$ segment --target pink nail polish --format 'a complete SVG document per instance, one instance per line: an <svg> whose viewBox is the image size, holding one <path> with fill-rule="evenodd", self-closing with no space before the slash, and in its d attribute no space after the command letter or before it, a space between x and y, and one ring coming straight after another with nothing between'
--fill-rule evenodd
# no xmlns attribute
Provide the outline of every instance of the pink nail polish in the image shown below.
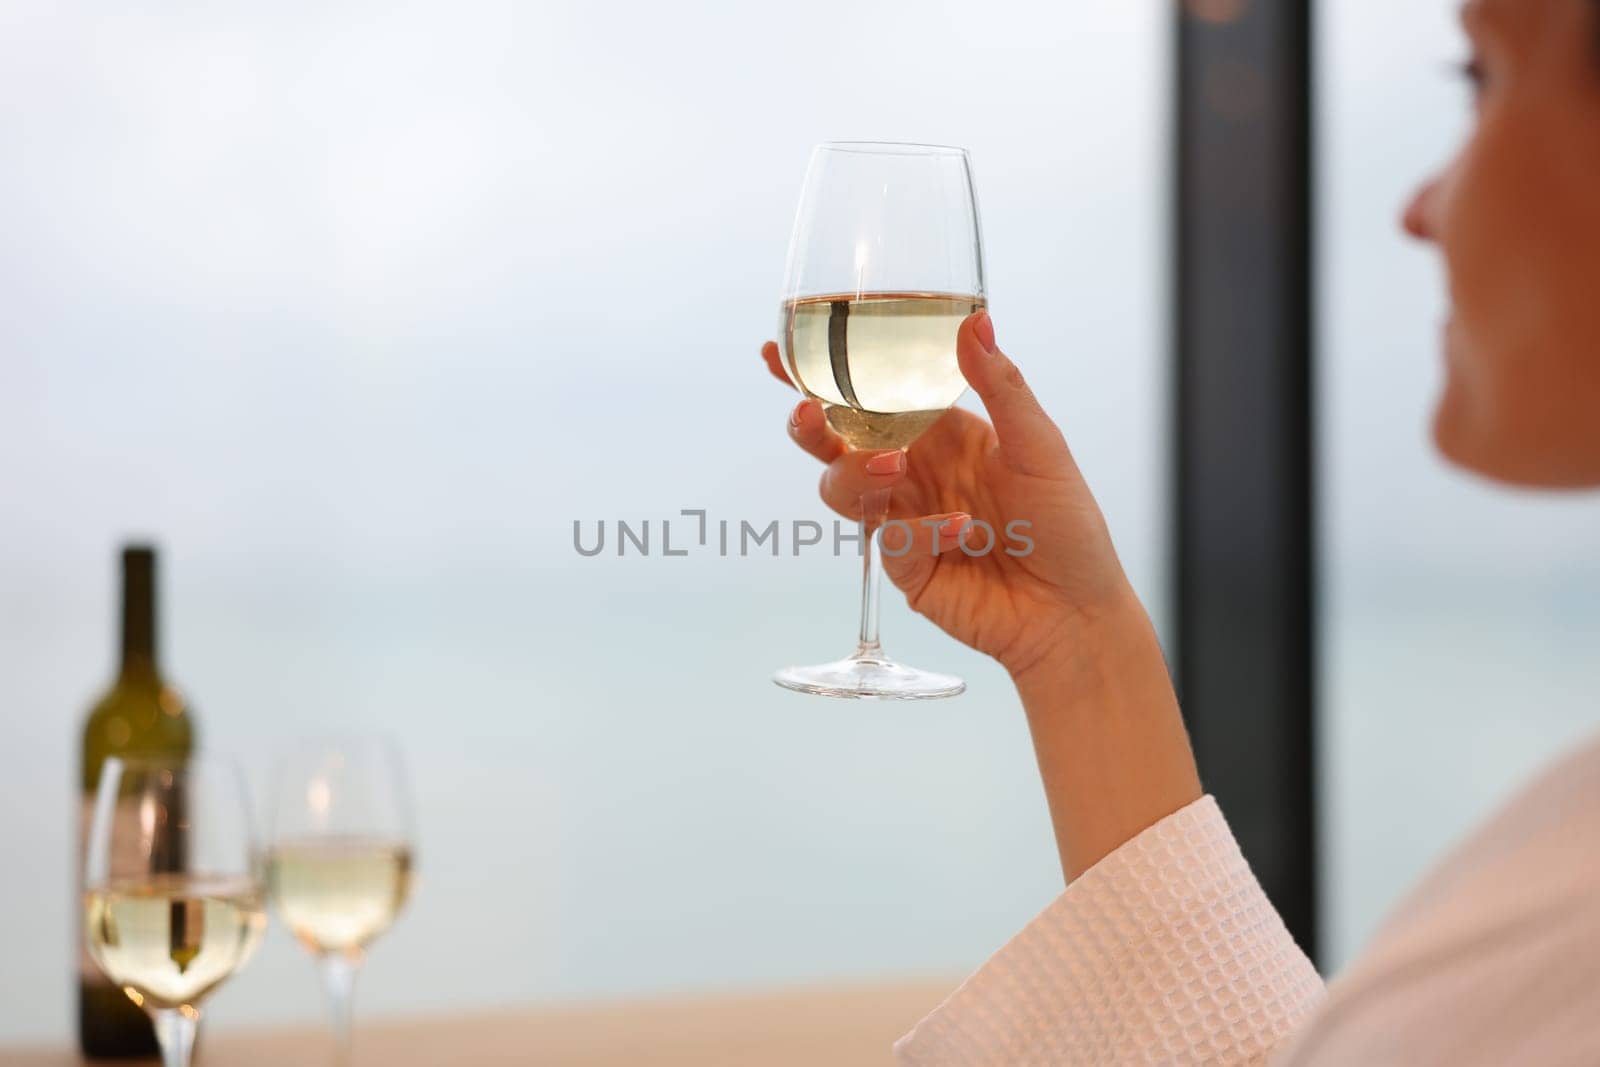
<svg viewBox="0 0 1600 1067"><path fill-rule="evenodd" d="M789 419L789 425L792 431L800 426L802 415L806 405L807 401L801 401L793 410Z"/></svg>
<svg viewBox="0 0 1600 1067"><path fill-rule="evenodd" d="M974 325L974 334L987 352L993 354L996 350L996 338L992 320L987 312L982 312Z"/></svg>
<svg viewBox="0 0 1600 1067"><path fill-rule="evenodd" d="M962 514L949 518L940 526L939 531L941 537L952 541L959 540L963 530L970 520L969 516Z"/></svg>
<svg viewBox="0 0 1600 1067"><path fill-rule="evenodd" d="M878 475L887 475L900 473L905 470L906 457L903 451L894 451L875 456L865 462L865 469L869 474Z"/></svg>

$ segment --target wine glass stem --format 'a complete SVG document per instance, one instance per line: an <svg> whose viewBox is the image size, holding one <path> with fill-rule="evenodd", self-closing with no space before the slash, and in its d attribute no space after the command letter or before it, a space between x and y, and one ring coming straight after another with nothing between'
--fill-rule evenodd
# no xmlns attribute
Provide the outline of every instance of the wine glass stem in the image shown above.
<svg viewBox="0 0 1600 1067"><path fill-rule="evenodd" d="M887 518L891 491L887 488L866 492L861 499L862 515L863 557L862 601L859 643L855 658L872 657L880 654L879 631L879 613L882 568L880 550L875 535Z"/></svg>
<svg viewBox="0 0 1600 1067"><path fill-rule="evenodd" d="M353 993L360 962L340 953L329 953L319 958L319 968L329 1004L335 1045L335 1064L344 1067L351 1063Z"/></svg>
<svg viewBox="0 0 1600 1067"><path fill-rule="evenodd" d="M167 1008L149 1010L162 1056L164 1067L189 1067L198 1024L198 1014L191 1015L177 1009Z"/></svg>

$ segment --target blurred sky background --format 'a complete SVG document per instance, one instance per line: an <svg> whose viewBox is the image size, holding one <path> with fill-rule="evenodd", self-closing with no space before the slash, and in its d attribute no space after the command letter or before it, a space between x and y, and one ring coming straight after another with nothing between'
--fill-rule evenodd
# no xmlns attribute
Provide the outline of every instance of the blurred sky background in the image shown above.
<svg viewBox="0 0 1600 1067"><path fill-rule="evenodd" d="M3 879L0 1039L65 1036L71 1015L72 793L80 718L113 669L116 545L127 535L151 535L164 546L164 661L195 702L204 744L241 753L261 781L274 748L317 728L386 727L406 745L419 791L420 881L410 911L373 953L357 1005L368 1017L409 1009L909 974L962 974L1050 900L1061 884L1024 722L1001 672L892 604L882 624L889 649L920 665L963 673L972 687L961 700L905 707L832 702L777 690L774 668L838 657L853 648L860 566L853 557L581 559L572 549L572 520L655 519L702 507L715 519L822 519L814 465L783 432L793 398L765 374L757 349L773 333L790 229L811 145L826 139L897 139L962 144L973 152L997 328L1066 426L1097 485L1139 586L1162 606L1166 21L1158 4L1043 6L832 2L796 9L729 3L262 5L5 3L0 12L0 488L0 735L9 739L0 810L29 813L5 829L5 854L31 875ZM321 1018L312 965L277 928L255 962L207 1007L216 1024Z"/></svg>
<svg viewBox="0 0 1600 1067"><path fill-rule="evenodd" d="M857 611L854 558L579 558L572 520L656 519L704 507L714 520L826 519L813 493L817 470L782 433L791 398L764 374L756 349L773 331L789 230L810 145L850 137L960 143L973 152L997 331L1066 431L1159 624L1165 602L1169 7L1160 4L821 2L800 10L743 4L64 5L3 0L0 18L0 730L6 741L0 1039L64 1038L71 1020L75 761L82 716L113 670L117 545L138 535L163 545L163 661L194 700L205 745L240 753L261 785L274 749L317 729L386 728L407 748L419 797L421 879L410 911L374 952L357 1001L360 1013L898 975L965 973L1050 900L1061 886L1025 726L1002 673L889 602L884 639L908 661L968 677L963 699L904 707L830 702L777 691L770 670L848 652ZM1597 509L1590 502L1513 497L1446 471L1426 448L1440 290L1436 266L1394 226L1403 196L1464 129L1467 97L1445 69L1462 52L1446 0L1407 6L1348 0L1321 14L1321 273L1325 790L1331 956L1344 960L1423 863L1548 753L1593 721ZM276 927L261 955L207 1009L219 1024L317 1018L322 1006L309 962Z"/></svg>

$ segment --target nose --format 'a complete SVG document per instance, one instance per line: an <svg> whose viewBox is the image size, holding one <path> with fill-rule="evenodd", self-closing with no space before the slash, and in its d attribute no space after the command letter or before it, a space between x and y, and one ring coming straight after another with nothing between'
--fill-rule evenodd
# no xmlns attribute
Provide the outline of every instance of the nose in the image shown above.
<svg viewBox="0 0 1600 1067"><path fill-rule="evenodd" d="M1437 175L1424 183L1413 196L1405 208L1402 218L1402 226L1405 232L1418 240L1434 242L1438 239L1438 216L1444 175Z"/></svg>

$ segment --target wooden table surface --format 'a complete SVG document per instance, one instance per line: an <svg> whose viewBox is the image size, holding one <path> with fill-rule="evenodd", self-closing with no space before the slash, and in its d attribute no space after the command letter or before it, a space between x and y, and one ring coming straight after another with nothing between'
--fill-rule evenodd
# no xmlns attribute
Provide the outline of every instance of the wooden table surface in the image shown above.
<svg viewBox="0 0 1600 1067"><path fill-rule="evenodd" d="M357 1023L355 1067L496 1067L617 1067L646 1064L667 1067L880 1067L890 1063L890 1044L945 997L957 982L943 982L819 989L713 997L669 998L574 1007L543 1007L426 1019ZM290 1031L236 1031L205 1034L195 1067L320 1067L330 1060L330 1042L323 1031L308 1028ZM0 1063L10 1067L75 1067L85 1062L69 1049L0 1047ZM145 1067L155 1061L122 1061L125 1067Z"/></svg>

